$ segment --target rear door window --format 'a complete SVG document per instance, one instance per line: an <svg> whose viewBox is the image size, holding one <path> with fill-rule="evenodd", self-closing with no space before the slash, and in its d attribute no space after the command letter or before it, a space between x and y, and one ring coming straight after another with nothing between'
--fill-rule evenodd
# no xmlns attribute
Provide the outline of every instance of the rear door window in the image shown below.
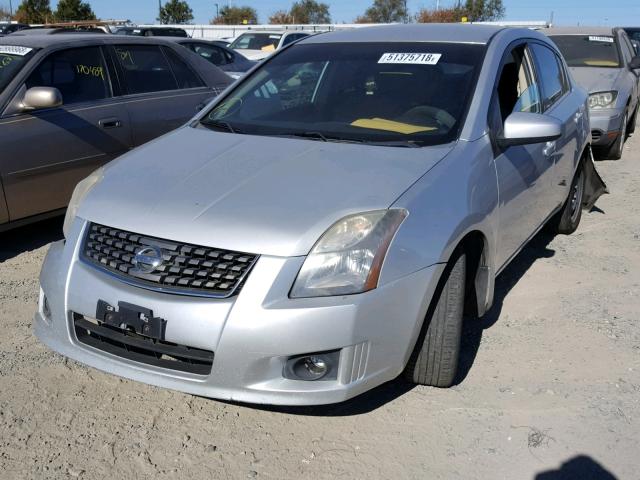
<svg viewBox="0 0 640 480"><path fill-rule="evenodd" d="M26 82L26 87L30 88L40 86L57 88L61 93L65 104L95 101L111 97L112 93L108 72L101 49L97 47L87 47L85 48L69 49L53 53L47 57L43 61L29 77Z"/></svg>
<svg viewBox="0 0 640 480"><path fill-rule="evenodd" d="M552 50L542 45L534 43L530 47L533 53L538 72L538 77L542 86L543 109L546 110L552 106L563 95L566 90L566 84L560 59Z"/></svg>
<svg viewBox="0 0 640 480"><path fill-rule="evenodd" d="M163 48L164 51L168 59L179 89L185 89L203 87L204 83L188 65L181 59L179 55L170 48Z"/></svg>
<svg viewBox="0 0 640 480"><path fill-rule="evenodd" d="M166 57L158 45L115 45L116 58L122 70L128 93L136 94L178 89L178 84Z"/></svg>

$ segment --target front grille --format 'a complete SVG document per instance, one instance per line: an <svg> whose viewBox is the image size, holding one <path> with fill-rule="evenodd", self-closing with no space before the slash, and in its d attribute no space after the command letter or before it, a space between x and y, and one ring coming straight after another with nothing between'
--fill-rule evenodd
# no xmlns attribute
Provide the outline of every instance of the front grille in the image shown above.
<svg viewBox="0 0 640 480"><path fill-rule="evenodd" d="M172 293L225 298L239 293L244 279L257 259L257 255L193 245L151 237L93 223L88 226L80 257L86 262L110 273L129 283L142 287ZM142 249L149 246L158 248L162 253L162 263L149 273L144 273L134 266L134 256Z"/></svg>
<svg viewBox="0 0 640 480"><path fill-rule="evenodd" d="M602 135L602 132L599 130L595 130L595 129L591 131L592 139L592 141L596 142L599 141Z"/></svg>
<svg viewBox="0 0 640 480"><path fill-rule="evenodd" d="M73 317L76 336L79 342L120 357L154 366L185 372L203 375L208 375L211 371L214 356L213 352L153 339L131 332L118 329L74 313Z"/></svg>

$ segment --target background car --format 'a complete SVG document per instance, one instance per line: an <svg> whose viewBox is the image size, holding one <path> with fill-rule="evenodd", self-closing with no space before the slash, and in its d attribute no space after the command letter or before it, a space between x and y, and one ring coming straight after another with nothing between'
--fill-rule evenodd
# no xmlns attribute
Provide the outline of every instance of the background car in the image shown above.
<svg viewBox="0 0 640 480"><path fill-rule="evenodd" d="M40 35L71 34L102 34L106 33L102 28L83 27L27 27L10 34L13 35L23 36Z"/></svg>
<svg viewBox="0 0 640 480"><path fill-rule="evenodd" d="M341 402L402 374L413 383L443 387L454 384L461 347L462 318L483 316L492 304L495 278L542 227L567 235L577 229L583 207L589 208L597 197L590 151L586 92L573 82L557 48L544 35L527 29L445 24L368 27L308 37L281 51L229 88L192 122L96 171L78 185L65 217L65 241L52 245L42 269L40 303L34 322L36 335L51 348L71 358L118 375L203 396L249 402L296 405Z"/></svg>
<svg viewBox="0 0 640 480"><path fill-rule="evenodd" d="M141 36L182 37L187 37L189 36L184 29L172 27L120 27L114 30L114 34L120 35L137 36Z"/></svg>
<svg viewBox="0 0 640 480"><path fill-rule="evenodd" d="M0 229L4 229L45 216L61 213L66 206L76 183L97 167L127 151L177 127L193 116L210 99L222 91L232 80L222 71L201 57L174 43L162 40L108 35L12 35L0 38L0 141L2 153L0 157Z"/></svg>
<svg viewBox="0 0 640 480"><path fill-rule="evenodd" d="M640 55L640 27L623 27L623 28L629 37L635 50L637 55Z"/></svg>
<svg viewBox="0 0 640 480"><path fill-rule="evenodd" d="M250 60L261 60L267 57L277 50L293 42L310 35L306 32L293 31L289 32L285 31L248 31L237 37L228 47L232 49L237 50Z"/></svg>
<svg viewBox="0 0 640 480"><path fill-rule="evenodd" d="M30 26L26 24L14 23L0 23L0 36L10 34L25 28L29 27Z"/></svg>
<svg viewBox="0 0 640 480"><path fill-rule="evenodd" d="M552 28L544 31L560 49L577 83L590 93L589 104L593 147L606 158L617 159L622 157L624 143L628 135L634 132L638 115L640 90L639 78L640 74L640 61L625 31L620 28L577 27L573 28Z"/></svg>
<svg viewBox="0 0 640 480"><path fill-rule="evenodd" d="M202 40L190 38L166 37L171 40L189 49L211 63L224 71L230 76L235 79L239 78L256 64L256 62L249 60L240 53L220 44L220 42Z"/></svg>

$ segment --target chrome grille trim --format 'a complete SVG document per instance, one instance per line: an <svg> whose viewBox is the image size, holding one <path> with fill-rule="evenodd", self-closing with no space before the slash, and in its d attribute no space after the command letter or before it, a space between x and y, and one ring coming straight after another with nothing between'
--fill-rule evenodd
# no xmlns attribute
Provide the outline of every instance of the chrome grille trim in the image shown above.
<svg viewBox="0 0 640 480"><path fill-rule="evenodd" d="M94 223L88 222L83 234L79 257L82 263L102 272L117 280L129 285L162 293L209 298L229 298L239 293L248 275L259 258L258 255L195 245L177 241L166 240ZM177 268L178 272L164 272L135 276L127 272L133 268L132 260L137 249L148 245L160 248L167 263L164 266L166 270ZM200 286L187 285L181 286L168 284L164 281L149 280L159 276L164 280L168 277L175 277L175 282L199 280ZM224 266L226 270L231 262L234 279L223 278L224 272L218 271ZM191 260L200 260L208 266L191 266ZM221 285L226 288L218 288L207 286L208 282ZM103 262L96 258L95 254L107 257ZM104 248L107 253L96 251L96 244L100 249ZM96 234L105 238L95 240ZM209 276L214 274L219 277L214 279ZM181 258L181 265L174 262ZM109 239L113 245L105 243ZM203 276L195 278L196 273ZM101 233L104 228L108 233ZM209 254L217 256L209 258Z"/></svg>

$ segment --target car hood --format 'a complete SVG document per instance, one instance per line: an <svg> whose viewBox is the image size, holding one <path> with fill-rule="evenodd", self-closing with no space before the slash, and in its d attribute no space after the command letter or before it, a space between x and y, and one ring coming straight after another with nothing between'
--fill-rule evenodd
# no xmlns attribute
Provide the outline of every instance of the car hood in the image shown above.
<svg viewBox="0 0 640 480"><path fill-rule="evenodd" d="M571 73L575 81L589 93L614 90L617 90L617 81L623 69L615 68L587 67L570 67Z"/></svg>
<svg viewBox="0 0 640 480"><path fill-rule="evenodd" d="M254 61L258 61L263 59L271 55L276 50L267 51L259 50L245 49L240 50L236 50L236 52L240 52L246 59Z"/></svg>
<svg viewBox="0 0 640 480"><path fill-rule="evenodd" d="M202 128L184 127L140 147L108 164L103 178L90 192L80 206L78 216L89 221L165 239L243 252L279 256L298 256L307 254L324 231L339 219L349 214L387 208L420 177L452 150L454 144L422 148L383 147L283 138L221 133Z"/></svg>

